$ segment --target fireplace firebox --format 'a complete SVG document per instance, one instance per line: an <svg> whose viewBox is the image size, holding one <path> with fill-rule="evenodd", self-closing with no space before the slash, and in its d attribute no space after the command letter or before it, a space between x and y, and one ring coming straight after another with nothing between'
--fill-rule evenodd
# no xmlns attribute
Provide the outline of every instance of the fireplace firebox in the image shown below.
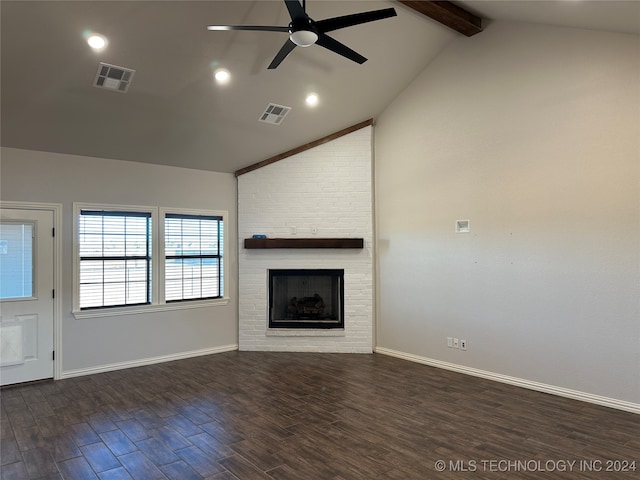
<svg viewBox="0 0 640 480"><path fill-rule="evenodd" d="M344 269L270 269L269 274L269 328L312 328L319 329L344 328Z"/></svg>

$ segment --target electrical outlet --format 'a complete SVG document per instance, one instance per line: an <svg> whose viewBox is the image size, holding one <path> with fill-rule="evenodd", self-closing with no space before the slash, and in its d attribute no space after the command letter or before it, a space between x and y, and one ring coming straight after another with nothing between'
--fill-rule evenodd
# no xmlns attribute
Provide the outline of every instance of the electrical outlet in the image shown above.
<svg viewBox="0 0 640 480"><path fill-rule="evenodd" d="M459 339L457 338L453 338L453 348L459 348Z"/></svg>
<svg viewBox="0 0 640 480"><path fill-rule="evenodd" d="M452 348L453 346L453 338L451 337L447 337L447 346L448 348Z"/></svg>
<svg viewBox="0 0 640 480"><path fill-rule="evenodd" d="M465 339L461 339L460 342L460 349L463 350L467 350L467 343Z"/></svg>
<svg viewBox="0 0 640 480"><path fill-rule="evenodd" d="M316 234L318 233L318 229L315 225L311 227L311 232L312 234Z"/></svg>

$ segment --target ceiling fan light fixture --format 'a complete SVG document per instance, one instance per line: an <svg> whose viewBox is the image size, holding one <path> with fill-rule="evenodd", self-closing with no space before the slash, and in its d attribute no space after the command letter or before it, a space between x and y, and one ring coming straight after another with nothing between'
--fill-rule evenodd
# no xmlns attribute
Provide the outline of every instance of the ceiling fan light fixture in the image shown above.
<svg viewBox="0 0 640 480"><path fill-rule="evenodd" d="M290 39L295 45L303 47L307 47L312 45L318 40L318 36L316 32L309 30L297 30L290 33Z"/></svg>

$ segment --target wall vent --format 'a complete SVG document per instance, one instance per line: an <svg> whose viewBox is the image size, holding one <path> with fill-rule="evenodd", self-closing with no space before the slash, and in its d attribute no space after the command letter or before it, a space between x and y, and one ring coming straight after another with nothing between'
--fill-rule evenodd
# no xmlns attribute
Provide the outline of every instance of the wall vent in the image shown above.
<svg viewBox="0 0 640 480"><path fill-rule="evenodd" d="M102 88L123 93L126 93L132 81L135 70L108 64L100 62L94 82L94 87Z"/></svg>
<svg viewBox="0 0 640 480"><path fill-rule="evenodd" d="M266 109L260 117L259 121L276 125L280 125L282 121L285 117L290 111L291 107L284 106L275 104L269 104Z"/></svg>

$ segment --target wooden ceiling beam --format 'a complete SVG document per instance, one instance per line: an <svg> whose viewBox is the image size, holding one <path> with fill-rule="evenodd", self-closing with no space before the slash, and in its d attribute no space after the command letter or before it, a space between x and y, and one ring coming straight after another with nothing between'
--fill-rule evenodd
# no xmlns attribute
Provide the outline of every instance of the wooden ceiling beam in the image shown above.
<svg viewBox="0 0 640 480"><path fill-rule="evenodd" d="M368 126L373 125L373 119L369 119L314 141L308 143L254 164L236 171L235 174L236 177L276 162L326 143Z"/></svg>
<svg viewBox="0 0 640 480"><path fill-rule="evenodd" d="M423 0L413 1L397 0L402 4L452 29L469 37L482 31L482 19L458 6L448 1L439 1Z"/></svg>

